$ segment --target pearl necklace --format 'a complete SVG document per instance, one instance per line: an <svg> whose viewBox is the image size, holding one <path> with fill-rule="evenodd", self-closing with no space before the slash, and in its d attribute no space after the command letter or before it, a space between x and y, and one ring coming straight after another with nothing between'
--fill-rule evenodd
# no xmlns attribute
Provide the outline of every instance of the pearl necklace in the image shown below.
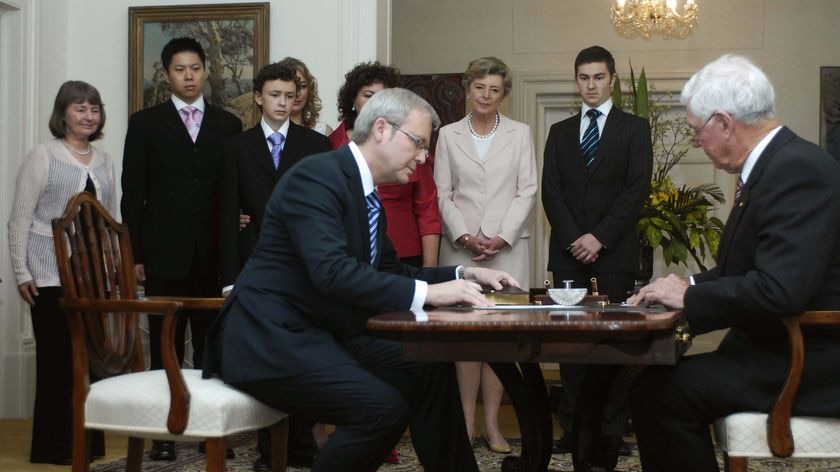
<svg viewBox="0 0 840 472"><path fill-rule="evenodd" d="M62 141L67 148L76 153L80 155L86 155L90 153L92 149L92 148L89 142L86 150L83 152L76 149L69 145L66 140L62 139Z"/></svg>
<svg viewBox="0 0 840 472"><path fill-rule="evenodd" d="M472 124L472 113L469 114L468 119L468 126L469 130L473 136L479 139L485 139L489 138L494 135L499 125L500 121L500 117L498 111L495 116L495 122L492 128L489 133L483 135L476 132Z"/></svg>

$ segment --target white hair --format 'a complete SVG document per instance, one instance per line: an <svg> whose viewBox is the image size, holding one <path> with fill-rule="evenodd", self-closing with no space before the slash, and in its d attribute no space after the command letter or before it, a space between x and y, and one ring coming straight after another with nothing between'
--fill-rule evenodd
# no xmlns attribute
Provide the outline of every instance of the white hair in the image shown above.
<svg viewBox="0 0 840 472"><path fill-rule="evenodd" d="M753 124L775 118L775 96L773 87L765 73L746 57L732 54L727 54L708 64L692 76L682 90L680 102L689 108L692 114L705 121L717 112L724 111L733 116L736 120L746 124Z"/></svg>

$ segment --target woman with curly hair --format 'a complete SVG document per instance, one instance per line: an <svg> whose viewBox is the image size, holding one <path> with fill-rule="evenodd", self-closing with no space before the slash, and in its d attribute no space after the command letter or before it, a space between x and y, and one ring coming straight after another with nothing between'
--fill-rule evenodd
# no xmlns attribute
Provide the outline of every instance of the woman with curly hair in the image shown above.
<svg viewBox="0 0 840 472"><path fill-rule="evenodd" d="M318 84L317 80L311 73L305 63L296 58L291 57L287 57L278 62L295 70L299 79L298 88L298 93L293 103L290 118L294 123L314 130L328 137L333 132L333 129L324 122L318 120L322 107L322 103L318 93Z"/></svg>
<svg viewBox="0 0 840 472"><path fill-rule="evenodd" d="M341 122L336 130L332 132L329 136L333 149L349 143L356 118L359 112L369 98L379 91L397 86L399 81L400 73L398 69L392 66L382 65L378 61L362 63L357 65L345 75L345 81L339 90L337 104Z"/></svg>

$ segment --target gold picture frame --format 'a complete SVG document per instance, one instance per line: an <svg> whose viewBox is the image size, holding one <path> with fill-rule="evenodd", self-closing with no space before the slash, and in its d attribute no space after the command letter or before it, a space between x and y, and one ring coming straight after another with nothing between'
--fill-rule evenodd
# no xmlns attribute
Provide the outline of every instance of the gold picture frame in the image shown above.
<svg viewBox="0 0 840 472"><path fill-rule="evenodd" d="M820 123L820 145L836 158L840 160L840 67L834 66L822 66L820 72L820 107L819 111Z"/></svg>
<svg viewBox="0 0 840 472"><path fill-rule="evenodd" d="M201 43L206 52L207 74L204 87L204 96L211 103L232 112L241 119L246 129L258 121L259 113L254 105L252 89L252 76L268 62L269 2L254 3L136 7L129 7L129 114L169 99L169 89L164 80L159 56L163 46L171 39L183 36L192 37Z"/></svg>

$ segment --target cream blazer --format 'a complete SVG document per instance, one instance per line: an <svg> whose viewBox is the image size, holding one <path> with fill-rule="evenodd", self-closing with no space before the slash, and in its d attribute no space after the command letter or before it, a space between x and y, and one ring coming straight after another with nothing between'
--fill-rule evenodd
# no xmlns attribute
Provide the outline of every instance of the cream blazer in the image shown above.
<svg viewBox="0 0 840 472"><path fill-rule="evenodd" d="M528 125L500 116L499 126L484 160L479 159L472 137L469 131L466 118L443 127L440 131L436 147L434 173L445 236L454 244L456 239L465 234L475 235L480 231L489 237L498 235L512 247L516 244L519 238L528 237L528 224L537 189L536 165L531 133Z"/></svg>

